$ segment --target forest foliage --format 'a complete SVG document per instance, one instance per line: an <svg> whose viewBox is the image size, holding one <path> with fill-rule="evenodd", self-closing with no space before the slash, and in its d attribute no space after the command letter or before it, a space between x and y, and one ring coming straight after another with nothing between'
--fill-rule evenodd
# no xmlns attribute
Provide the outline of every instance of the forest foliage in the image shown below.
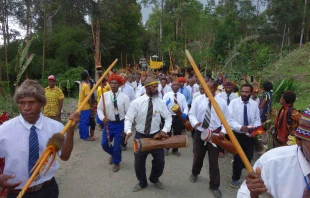
<svg viewBox="0 0 310 198"><path fill-rule="evenodd" d="M169 51L172 55L172 63L183 68L190 67L185 57L185 48L189 49L200 69L209 72L213 71L231 74L236 72L262 76L261 71L269 65L309 40L310 22L310 9L308 0L220 0L216 2L212 0L208 0L205 6L197 0L121 0L0 0L0 36L3 43L0 49L0 79L3 91L5 85L13 86L19 73L19 64L20 58L18 51L20 45L32 41L25 62L33 53L33 58L20 80L30 78L39 80L45 85L47 76L51 74L55 75L66 94L76 94L77 87L75 87L74 81L79 80L79 72L86 68L94 78L97 61L105 68L116 58L120 59L117 68L138 62L139 58L156 55L164 59L166 71L170 63ZM142 6L152 7L153 11L147 22L143 25L141 10ZM22 26L27 35L22 34L15 28L17 23ZM94 38L97 34L99 43L97 47ZM99 47L99 54L96 58L95 52Z"/></svg>

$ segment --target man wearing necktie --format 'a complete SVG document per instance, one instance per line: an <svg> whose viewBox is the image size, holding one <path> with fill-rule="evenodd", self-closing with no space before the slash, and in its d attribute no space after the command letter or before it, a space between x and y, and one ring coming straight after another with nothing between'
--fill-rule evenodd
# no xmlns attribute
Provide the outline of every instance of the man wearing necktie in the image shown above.
<svg viewBox="0 0 310 198"><path fill-rule="evenodd" d="M232 92L233 89L235 85L233 82L229 81L224 81L223 86L225 90L225 92L222 92L218 94L218 96L225 100L227 104L228 106L232 100L238 98L238 95ZM224 156L224 149L220 147L219 148L219 157L223 158Z"/></svg>
<svg viewBox="0 0 310 198"><path fill-rule="evenodd" d="M298 128L295 132L295 134L297 145L279 147L270 150L262 155L255 163L253 168L255 172L249 173L238 191L237 198L257 198L263 193L267 192L272 195L268 197L279 198L310 198L310 180L309 176L310 170L310 105L309 105L300 119ZM263 197L267 197L267 196L260 196Z"/></svg>
<svg viewBox="0 0 310 198"><path fill-rule="evenodd" d="M122 139L122 134L124 130L124 120L130 104L130 100L128 96L124 93L119 91L119 87L125 83L124 78L118 75L113 74L107 79L111 87L111 91L104 93L104 98L105 104L104 104L101 96L97 109L99 119L103 121L105 125L102 134L102 139L101 143L103 150L109 154L110 156L109 160L109 164L113 164L112 171L117 172L120 168L120 164L122 157L122 145L121 147ZM109 133L111 143L113 140L113 146L110 146L108 141L107 126ZM105 105L106 112L104 114L104 109L103 105Z"/></svg>
<svg viewBox="0 0 310 198"><path fill-rule="evenodd" d="M178 94L179 87L179 83L175 80L172 84L172 91L169 92L164 95L163 100L166 101L166 104L172 116L172 124L171 131L168 133L170 137L171 136L173 130L173 135L181 135L182 131L184 127L183 123L179 116L178 116L171 110L172 106L176 104L179 105L180 109L181 110L183 119L187 117L188 112L188 108L186 100L183 94L179 93ZM178 150L178 148L173 148L172 151L173 154L179 157L181 154ZM165 155L168 155L169 149L165 149Z"/></svg>
<svg viewBox="0 0 310 198"><path fill-rule="evenodd" d="M207 131L211 131L213 135L218 135L220 139L224 139L226 131L222 124L221 120L220 120L211 104L211 102L208 97L204 93L195 99L189 112L189 119L191 124L195 130L193 141L193 151L194 155L192 169L192 173L189 180L193 183L197 182L197 178L201 171L203 165L204 157L208 151L209 167L209 173L210 177L209 188L213 195L218 198L222 197L221 191L219 190L220 184L220 174L219 167L218 163L219 151L218 147L211 143L201 139L202 134ZM230 114L225 100L215 95L218 86L215 81L211 80L207 84L214 98L224 115L227 120L230 121Z"/></svg>
<svg viewBox="0 0 310 198"><path fill-rule="evenodd" d="M243 84L241 87L241 96L238 98L231 101L229 105L229 110L233 120L233 122L230 122L230 126L232 129L240 145L244 151L249 161L251 161L253 157L254 153L255 138L251 134L257 127L261 126L260 116L258 107L256 102L250 99L253 89L252 84ZM238 154L234 156L233 167L233 172L232 179L229 185L234 188L239 188L239 184L238 184L244 165Z"/></svg>
<svg viewBox="0 0 310 198"><path fill-rule="evenodd" d="M41 112L41 110L46 103L46 100L44 88L36 81L32 80L25 80L16 90L14 97L14 102L17 103L20 115L8 121L1 126L0 131L0 158L5 156L6 162L3 174L0 174L0 187L9 189L8 198L16 198L32 174L30 171L33 167L35 163L46 148L47 143L52 136L56 133L59 133L64 127L61 123L44 116ZM26 192L25 197L29 198L42 197L46 197L57 198L59 193L57 184L54 176L60 166L56 160L46 174L40 174L30 186ZM68 130L65 137L64 143L61 149L60 159L66 161L69 159L73 148L73 143L74 129L79 121L79 113L70 114L70 119L73 120L72 124Z"/></svg>
<svg viewBox="0 0 310 198"><path fill-rule="evenodd" d="M180 77L176 80L179 82L180 86L179 85L179 90L178 92L184 95L186 99L188 106L191 104L192 100L191 94L190 93L188 89L184 86L186 82L186 78L184 77Z"/></svg>
<svg viewBox="0 0 310 198"><path fill-rule="evenodd" d="M172 119L164 101L157 97L158 93L158 81L152 77L148 77L145 82L146 94L138 98L131 103L128 111L125 117L125 124L126 142L132 134L131 130L132 124L135 120L136 124L136 131L135 138L150 138L159 139L168 138L167 132L170 131ZM164 188L163 183L159 181L159 177L162 175L164 168L165 160L164 153L164 149L155 149L148 151L136 153L134 154L135 160L134 164L136 176L139 182L138 184L134 186L133 191L136 192L146 188L148 184L146 174L146 169L145 165L147 157L150 153L153 156L151 173L149 178L150 182L154 184L156 188L160 189ZM163 116L165 123L162 129L160 128L161 118Z"/></svg>

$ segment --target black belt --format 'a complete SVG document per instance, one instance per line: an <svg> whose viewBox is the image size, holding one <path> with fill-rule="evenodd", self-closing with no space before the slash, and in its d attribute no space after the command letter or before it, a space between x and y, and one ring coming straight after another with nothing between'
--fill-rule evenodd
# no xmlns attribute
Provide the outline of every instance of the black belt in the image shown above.
<svg viewBox="0 0 310 198"><path fill-rule="evenodd" d="M222 127L218 127L218 128L210 132L214 133L218 133L221 132ZM196 131L203 132L201 131L197 129Z"/></svg>
<svg viewBox="0 0 310 198"><path fill-rule="evenodd" d="M29 187L26 191L26 193L30 193L39 191L40 190L45 186L49 185L51 182L55 180L55 179L53 176L52 179L49 180L44 182L44 183L39 184L35 186ZM20 193L22 189L11 189L13 190L9 190L9 193L15 194L19 194Z"/></svg>
<svg viewBox="0 0 310 198"><path fill-rule="evenodd" d="M124 119L120 121L112 121L110 120L108 121L114 124L120 123L123 122Z"/></svg>

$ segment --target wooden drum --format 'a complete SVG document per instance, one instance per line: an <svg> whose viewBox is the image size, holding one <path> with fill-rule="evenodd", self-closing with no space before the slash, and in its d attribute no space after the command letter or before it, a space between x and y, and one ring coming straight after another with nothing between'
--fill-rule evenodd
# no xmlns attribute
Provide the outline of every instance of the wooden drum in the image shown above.
<svg viewBox="0 0 310 198"><path fill-rule="evenodd" d="M177 136L173 136L166 139L158 140L151 138L134 138L134 145L133 143L134 152L137 153L151 150L155 149L164 148L176 148L187 147L188 145L188 139L187 135L175 135Z"/></svg>
<svg viewBox="0 0 310 198"><path fill-rule="evenodd" d="M182 113L178 104L174 104L171 109L182 121L182 123L183 123L186 130L186 131L191 132L193 129L190 123L187 119L183 119L182 117Z"/></svg>

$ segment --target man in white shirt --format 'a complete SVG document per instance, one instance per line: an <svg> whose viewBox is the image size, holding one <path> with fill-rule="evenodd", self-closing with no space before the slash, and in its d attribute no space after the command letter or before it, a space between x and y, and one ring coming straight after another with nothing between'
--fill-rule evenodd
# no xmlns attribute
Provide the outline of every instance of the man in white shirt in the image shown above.
<svg viewBox="0 0 310 198"><path fill-rule="evenodd" d="M225 89L225 92L218 93L219 97L223 98L227 103L228 106L232 100L238 98L238 95L232 92L234 87L234 83L233 83L229 81L225 81L223 85Z"/></svg>
<svg viewBox="0 0 310 198"><path fill-rule="evenodd" d="M300 122L295 134L297 145L280 147L270 150L259 158L254 165L254 169L256 173L249 173L239 190L237 196L239 198L256 198L261 194L267 192L275 198L294 198L301 197L305 198L310 196L309 176L310 172L310 121L310 107L309 105L302 117L301 116Z"/></svg>
<svg viewBox="0 0 310 198"><path fill-rule="evenodd" d="M172 83L172 77L169 75L166 76L167 82L167 86L171 87Z"/></svg>
<svg viewBox="0 0 310 198"><path fill-rule="evenodd" d="M141 76L141 79L140 83L137 87L135 91L135 97L137 98L144 94L145 92L144 81L145 83L146 77L147 76L143 76L142 78Z"/></svg>
<svg viewBox="0 0 310 198"><path fill-rule="evenodd" d="M160 85L158 87L158 93L159 91L158 97L162 99L165 94L171 91L172 91L171 87L167 86L167 80L165 77L161 78L160 83Z"/></svg>
<svg viewBox="0 0 310 198"><path fill-rule="evenodd" d="M146 94L138 98L131 103L128 111L125 117L125 124L126 142L132 134L131 129L132 125L135 120L136 123L136 131L135 138L152 138L157 139L168 138L167 132L170 131L172 119L164 101L157 97L158 93L158 81L153 78L149 77L145 82ZM146 176L146 170L145 165L148 154L151 154L153 157L151 174L149 178L152 183L154 183L155 187L160 189L164 188L163 183L159 181L159 177L162 175L164 168L165 161L164 156L164 149L155 149L149 151L136 153L134 154L135 158L135 168L136 176L139 181L139 183L134 187L133 191L136 192L141 190L146 187L148 184ZM165 121L165 124L162 129L160 129L161 117L163 117Z"/></svg>
<svg viewBox="0 0 310 198"><path fill-rule="evenodd" d="M258 96L259 92L259 89L254 87L253 90L251 97L252 100L256 102L259 107L259 105L260 101Z"/></svg>
<svg viewBox="0 0 310 198"><path fill-rule="evenodd" d="M135 82L132 74L128 74L127 78L127 82L133 89L134 87L133 81L134 82Z"/></svg>
<svg viewBox="0 0 310 198"><path fill-rule="evenodd" d="M197 181L197 177L200 173L201 169L203 165L203 161L206 153L208 150L209 162L209 171L210 177L209 188L215 197L222 197L221 191L218 189L220 185L220 175L218 163L219 151L212 143L203 141L201 138L201 135L204 130L210 130L214 135L218 135L222 139L224 139L226 132L225 128L223 126L221 121L217 115L209 99L205 94L197 97L192 104L189 114L189 119L191 124L194 128L196 130L194 135L193 144L194 159L193 160L192 173L189 180L193 183ZM224 115L227 120L230 120L230 116L226 102L221 98L215 95L217 88L217 83L214 81L208 81L208 86L217 103ZM209 116L205 115L208 114Z"/></svg>
<svg viewBox="0 0 310 198"><path fill-rule="evenodd" d="M140 81L140 74L136 74L135 77L135 79L132 83L134 90L135 91L137 87L138 85L139 87Z"/></svg>
<svg viewBox="0 0 310 198"><path fill-rule="evenodd" d="M108 81L111 87L111 91L105 92L104 97L106 112L105 112L107 117L105 117L102 96L100 99L97 109L98 116L100 120L101 120L105 123L102 135L102 139L101 143L103 150L107 152L110 156L109 164L113 164L112 171L116 172L120 169L119 163L121 162L122 154L122 149L121 145L122 141L122 134L124 130L124 119L127 112L130 104L130 100L128 96L117 89L124 83L121 76L115 75L110 75ZM111 142L114 140L113 147L109 145L108 138L108 134ZM109 134L107 132L107 125L108 127Z"/></svg>
<svg viewBox="0 0 310 198"><path fill-rule="evenodd" d="M130 101L133 101L135 98L135 94L134 90L127 80L127 75L123 73L122 73L119 75L125 78L125 84L119 87L119 91L120 91L126 94L130 99Z"/></svg>
<svg viewBox="0 0 310 198"><path fill-rule="evenodd" d="M231 114L234 121L230 123L230 127L231 127L240 145L244 151L249 161L251 161L253 157L254 153L255 138L251 134L257 127L261 126L259 110L257 105L254 101L250 99L253 89L252 85L248 84L243 84L241 87L241 96L238 98L231 101L229 107L230 114ZM234 188L239 188L238 182L240 178L244 165L238 154L234 156L233 167L233 172L232 179L229 185Z"/></svg>
<svg viewBox="0 0 310 198"><path fill-rule="evenodd" d="M164 95L163 99L166 103L167 107L170 112L172 116L172 129L168 134L169 134L170 138L172 134L172 130L173 130L174 135L181 135L184 126L182 121L171 109L175 104L179 105L180 109L181 110L183 119L186 119L186 117L188 113L188 109L187 102L183 94L182 94L178 92L180 84L176 81L175 80L172 84L172 91L169 92ZM173 148L172 151L173 154L179 157L181 154L178 150L178 148ZM169 149L165 149L165 155L168 155Z"/></svg>
<svg viewBox="0 0 310 198"><path fill-rule="evenodd" d="M194 94L197 92L199 92L199 85L195 84L196 80L195 78L190 78L189 81L189 85L186 86L186 87L188 90L190 94L191 98L193 98Z"/></svg>
<svg viewBox="0 0 310 198"><path fill-rule="evenodd" d="M41 112L41 110L46 103L46 100L44 88L36 81L32 80L25 80L16 90L14 97L14 102L17 103L20 115L4 123L0 128L0 158L5 157L6 162L3 174L0 174L0 187L9 190L8 197L16 197L21 191L32 174L31 170L46 148L48 142L54 134L62 131L64 126L59 122L44 116ZM46 174L42 174L31 184L26 193L25 197L33 198L38 197L46 197L57 198L59 193L57 183L55 180L54 176L59 167L59 163L55 160ZM74 129L79 121L79 113L70 114L70 119L73 121L64 138L63 145L57 153L62 161L66 161L69 159L73 148Z"/></svg>

